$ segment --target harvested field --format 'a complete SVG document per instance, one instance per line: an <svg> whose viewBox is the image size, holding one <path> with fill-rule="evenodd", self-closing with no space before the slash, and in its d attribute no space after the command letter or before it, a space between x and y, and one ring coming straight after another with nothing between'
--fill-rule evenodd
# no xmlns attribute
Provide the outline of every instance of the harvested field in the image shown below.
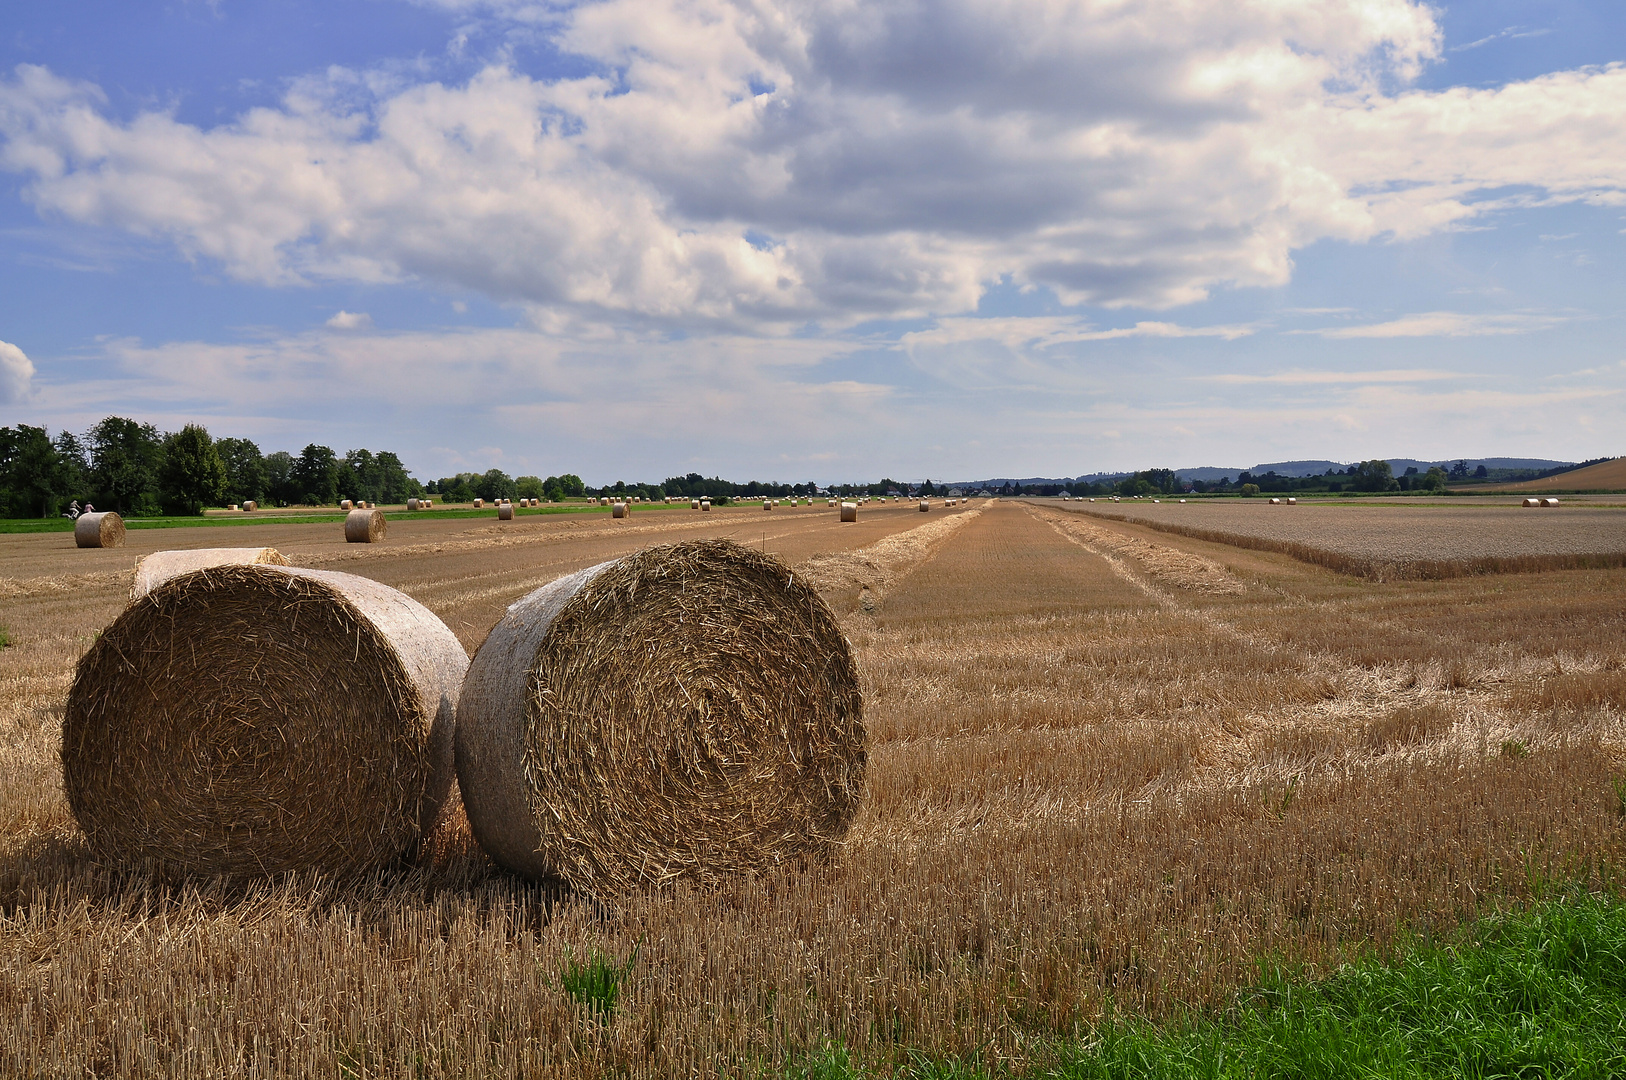
<svg viewBox="0 0 1626 1080"><path fill-rule="evenodd" d="M152 535L132 530L126 549L76 550L68 537L2 536L4 623L14 644L0 653L0 1074L178 1076L774 1076L833 1043L874 1069L961 1058L993 1071L1035 1064L1104 1009L1158 1018L1220 1005L1269 958L1314 972L1390 945L1411 929L1437 930L1565 880L1618 891L1626 843L1617 784L1626 768L1626 568L1597 568L1379 583L1287 557L1039 506L976 502L942 513L872 504L858 520L728 509L618 521L394 522L385 542L347 547L331 525L254 528L233 542L274 545L295 563L345 569L404 589L448 621L471 653L512 600L556 577L657 542L716 535L767 546L826 592L854 649L869 729L868 792L844 844L830 858L719 884L638 894L612 911L497 870L456 826L441 833L422 862L351 879L292 875L228 888L200 880L176 888L95 865L72 823L55 763L71 666L122 607L132 564ZM577 974L591 963L618 988L612 1004L584 992Z"/></svg>
<svg viewBox="0 0 1626 1080"><path fill-rule="evenodd" d="M1063 512L1138 523L1165 532L1283 554L1329 568L1374 579L1437 578L1475 574L1626 565L1626 507L1569 506L1537 510L1522 508L1514 502L1458 506L1409 500L1325 500L1273 507L1267 500L1195 500L1188 504L1098 503L1085 509L1071 503L1053 507Z"/></svg>

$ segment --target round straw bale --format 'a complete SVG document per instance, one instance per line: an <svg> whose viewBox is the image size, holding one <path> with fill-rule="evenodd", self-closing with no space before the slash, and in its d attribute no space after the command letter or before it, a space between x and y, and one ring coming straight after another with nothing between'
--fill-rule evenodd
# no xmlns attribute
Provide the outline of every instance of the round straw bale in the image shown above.
<svg viewBox="0 0 1626 1080"><path fill-rule="evenodd" d="M1525 498L1522 502L1522 506L1526 508L1534 507L1538 507L1542 505L1542 500L1535 498Z"/></svg>
<svg viewBox="0 0 1626 1080"><path fill-rule="evenodd" d="M837 622L820 596L776 558L726 540L700 540L652 548L563 577L512 604L475 656L464 686L456 727L456 760L465 805L474 836L498 863L532 878L558 878L601 899L681 878L706 882L825 851L845 835L863 793L866 756L862 703L855 665Z"/></svg>
<svg viewBox="0 0 1626 1080"><path fill-rule="evenodd" d="M1289 497L1285 500L1287 505L1296 505L1296 497Z"/></svg>
<svg viewBox="0 0 1626 1080"><path fill-rule="evenodd" d="M1270 498L1269 501L1269 505L1281 505L1281 498Z"/></svg>
<svg viewBox="0 0 1626 1080"><path fill-rule="evenodd" d="M1542 507L1555 508L1560 505L1560 501L1555 497L1548 497L1541 500Z"/></svg>
<svg viewBox="0 0 1626 1080"><path fill-rule="evenodd" d="M842 522L856 522L858 519L858 507L856 503L850 502L841 502L839 512L839 520Z"/></svg>
<svg viewBox="0 0 1626 1080"><path fill-rule="evenodd" d="M513 519L514 515L514 509L512 505L508 503L503 503L498 506L497 511L498 520L505 521L509 521Z"/></svg>
<svg viewBox="0 0 1626 1080"><path fill-rule="evenodd" d="M342 510L349 511L355 508L356 504L351 499L345 499L340 501L339 506Z"/></svg>
<svg viewBox="0 0 1626 1080"><path fill-rule="evenodd" d="M253 500L247 500L242 505L243 512L251 512L257 510L257 501Z"/></svg>
<svg viewBox="0 0 1626 1080"><path fill-rule="evenodd" d="M406 504L407 510L415 512L420 509L420 501L416 498L409 498Z"/></svg>
<svg viewBox="0 0 1626 1080"><path fill-rule="evenodd" d="M624 502L618 501L612 505L612 517L618 519L626 517L628 513L628 504Z"/></svg>
<svg viewBox="0 0 1626 1080"><path fill-rule="evenodd" d="M772 511L774 504L770 501L764 500L762 508L766 511Z"/></svg>
<svg viewBox="0 0 1626 1080"><path fill-rule="evenodd" d="M79 664L64 714L61 759L67 798L96 858L132 864L148 863L164 875L273 873L297 869L349 871L381 866L407 853L439 820L452 789L452 723L468 658L459 641L435 615L399 591L344 573L264 565L208 567L170 579L131 605L102 633Z"/></svg>
<svg viewBox="0 0 1626 1080"><path fill-rule="evenodd" d="M473 507L477 509L484 507L484 499L476 497L473 502Z"/></svg>
<svg viewBox="0 0 1626 1080"><path fill-rule="evenodd" d="M701 499L700 510L709 512L712 508L712 505L709 499Z"/></svg>
<svg viewBox="0 0 1626 1080"><path fill-rule="evenodd" d="M700 509L700 499L694 498L690 500L691 509Z"/></svg>
<svg viewBox="0 0 1626 1080"><path fill-rule="evenodd" d="M930 506L928 500L924 499L920 499L918 508L920 512L929 512Z"/></svg>
<svg viewBox="0 0 1626 1080"><path fill-rule="evenodd" d="M228 509L230 511L238 511L239 505L235 503L229 504Z"/></svg>
<svg viewBox="0 0 1626 1080"><path fill-rule="evenodd" d="M290 561L276 549L270 547L220 548L160 551L143 557L137 561L130 597L132 601L139 599L166 581L183 574L206 568L230 565L265 565L288 566Z"/></svg>
<svg viewBox="0 0 1626 1080"><path fill-rule="evenodd" d="M74 536L77 548L106 548L123 546L125 538L125 526L120 515L115 512L93 512L80 515L75 521Z"/></svg>
<svg viewBox="0 0 1626 1080"><path fill-rule="evenodd" d="M345 541L352 543L370 543L384 540L386 533L385 517L382 511L365 509L351 510L344 522Z"/></svg>

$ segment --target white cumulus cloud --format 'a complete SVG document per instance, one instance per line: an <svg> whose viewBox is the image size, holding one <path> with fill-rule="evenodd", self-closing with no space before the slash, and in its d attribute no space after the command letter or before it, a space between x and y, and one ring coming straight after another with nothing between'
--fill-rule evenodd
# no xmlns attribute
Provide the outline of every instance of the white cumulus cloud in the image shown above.
<svg viewBox="0 0 1626 1080"><path fill-rule="evenodd" d="M10 404L22 402L29 397L35 369L33 364L20 347L0 340L0 401Z"/></svg>
<svg viewBox="0 0 1626 1080"><path fill-rule="evenodd" d="M326 321L325 325L331 329L342 330L346 331L370 328L372 324L372 319L369 313L354 313L341 309Z"/></svg>

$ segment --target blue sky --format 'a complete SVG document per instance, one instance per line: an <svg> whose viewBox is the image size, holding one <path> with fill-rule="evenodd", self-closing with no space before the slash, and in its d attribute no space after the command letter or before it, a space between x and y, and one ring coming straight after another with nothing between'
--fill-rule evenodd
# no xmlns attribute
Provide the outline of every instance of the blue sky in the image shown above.
<svg viewBox="0 0 1626 1080"><path fill-rule="evenodd" d="M576 5L515 0L66 3L10 9L0 39L0 420L81 429L110 412L252 438L266 448L395 449L420 477L497 466L515 474L575 471L594 483L690 471L790 480L1050 474L1312 458L1526 456L1577 459L1622 453L1626 420L1626 10L1615 4L1347 0L1323 3L1048 0L610 0Z"/></svg>

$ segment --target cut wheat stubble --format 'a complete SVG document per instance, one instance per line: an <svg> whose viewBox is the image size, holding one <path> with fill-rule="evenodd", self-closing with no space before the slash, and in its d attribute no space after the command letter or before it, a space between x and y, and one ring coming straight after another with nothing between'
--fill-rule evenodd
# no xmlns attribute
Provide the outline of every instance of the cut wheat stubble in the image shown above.
<svg viewBox="0 0 1626 1080"><path fill-rule="evenodd" d="M863 794L867 749L858 676L848 645L823 599L779 560L730 541L704 540L653 548L561 578L512 605L476 655L465 684L457 722L457 770L473 835L498 864L535 879L557 878L603 900L681 879L706 883L823 853L844 837Z"/></svg>
<svg viewBox="0 0 1626 1080"><path fill-rule="evenodd" d="M237 876L302 869L347 872L378 867L409 853L438 820L452 790L452 723L468 655L444 623L409 597L377 582L342 573L263 565L234 565L202 569L168 580L126 608L80 661L64 715L61 760L67 798L95 856L104 862L148 866L166 878L195 874Z"/></svg>

